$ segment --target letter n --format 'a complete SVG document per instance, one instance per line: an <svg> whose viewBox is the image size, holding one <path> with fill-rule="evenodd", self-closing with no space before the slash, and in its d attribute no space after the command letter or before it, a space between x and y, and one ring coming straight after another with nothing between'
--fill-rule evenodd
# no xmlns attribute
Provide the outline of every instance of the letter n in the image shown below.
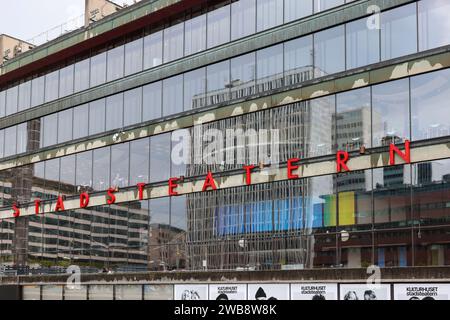
<svg viewBox="0 0 450 320"><path fill-rule="evenodd" d="M404 153L397 148L394 144L390 144L390 165L395 165L395 154L396 154L404 160L407 164L411 163L410 154L410 142L409 140L405 140L405 151Z"/></svg>

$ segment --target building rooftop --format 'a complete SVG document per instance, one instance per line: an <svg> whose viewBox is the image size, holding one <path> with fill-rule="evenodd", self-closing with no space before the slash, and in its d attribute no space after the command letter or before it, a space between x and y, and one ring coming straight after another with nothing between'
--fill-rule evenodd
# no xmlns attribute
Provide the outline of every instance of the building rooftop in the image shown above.
<svg viewBox="0 0 450 320"><path fill-rule="evenodd" d="M87 40L98 36L116 28L137 20L149 14L157 11L181 1L182 0L138 0L139 2L121 9L99 20L83 26L75 30L68 32L64 32L56 38L36 47L31 50L24 52L9 60L4 62L0 67L0 76L4 75L9 72L18 69L80 43Z"/></svg>

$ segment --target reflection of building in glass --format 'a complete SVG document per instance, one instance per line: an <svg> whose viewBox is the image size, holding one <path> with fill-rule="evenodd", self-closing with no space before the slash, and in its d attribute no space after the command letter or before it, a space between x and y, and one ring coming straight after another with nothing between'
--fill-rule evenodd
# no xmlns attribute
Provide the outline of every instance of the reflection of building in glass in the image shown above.
<svg viewBox="0 0 450 320"><path fill-rule="evenodd" d="M0 67L0 265L65 266L71 264L119 270L281 270L315 268L362 268L376 263L383 267L450 266L449 236L450 198L450 163L447 152L450 123L450 71L447 67L449 40L440 35L450 34L447 20L435 12L449 12L450 4L434 0L411 1L403 5L379 0L371 1L382 8L380 28L367 29L367 16L350 1L299 1L277 0L253 1L205 1L199 6L191 6L185 1L143 1L111 15L105 25L100 21L62 36L45 45L13 56ZM234 145L223 144L227 157L205 165L210 140L200 133L211 129L238 132ZM253 159L263 146L253 139L259 132L278 133L279 164L271 157ZM389 166L389 144L403 148L405 140L411 140L414 164ZM90 208L51 212L59 195L74 203L86 191L96 200ZM191 146L188 163L175 163L172 151L178 151L177 129L187 129ZM357 171L335 173L335 153L339 150L349 151ZM286 179L286 162L291 158L299 158L304 176L295 181ZM172 177L183 177L183 195L169 198L167 181ZM208 170L217 178L219 191L197 192ZM256 165L254 185L246 186L242 165ZM118 188L121 200L108 206L106 192L110 188ZM33 214L35 199L42 199L40 214ZM22 216L13 219L13 204L22 208ZM135 190L138 183L147 184L142 196ZM418 64L416 60L434 62Z"/></svg>

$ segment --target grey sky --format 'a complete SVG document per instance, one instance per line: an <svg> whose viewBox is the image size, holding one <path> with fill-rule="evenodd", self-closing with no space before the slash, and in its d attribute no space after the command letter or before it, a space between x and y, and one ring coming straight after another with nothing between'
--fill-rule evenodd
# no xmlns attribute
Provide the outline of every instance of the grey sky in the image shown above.
<svg viewBox="0 0 450 320"><path fill-rule="evenodd" d="M16 0L12 1L6 0L0 0L0 7L2 11L2 19L0 19L0 34L4 33L24 40L28 40L40 34L57 26L65 23L74 18L81 16L84 12L84 4L85 0ZM115 0L115 2L121 5L125 3L132 4L133 0Z"/></svg>

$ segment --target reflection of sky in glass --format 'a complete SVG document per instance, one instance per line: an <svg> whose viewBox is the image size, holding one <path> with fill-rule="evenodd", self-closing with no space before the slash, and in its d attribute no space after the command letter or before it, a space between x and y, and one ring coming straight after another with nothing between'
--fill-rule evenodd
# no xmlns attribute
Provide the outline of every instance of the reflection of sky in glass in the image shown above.
<svg viewBox="0 0 450 320"><path fill-rule="evenodd" d="M450 20L448 16L450 9L450 2L447 0L423 0L418 2L419 10L419 50L425 50L441 46L450 43Z"/></svg>
<svg viewBox="0 0 450 320"><path fill-rule="evenodd" d="M427 139L441 136L445 136L449 134L450 120L449 112L450 90L450 85L448 81L450 77L450 70L444 70L436 72L411 78L411 97L413 140Z"/></svg>

